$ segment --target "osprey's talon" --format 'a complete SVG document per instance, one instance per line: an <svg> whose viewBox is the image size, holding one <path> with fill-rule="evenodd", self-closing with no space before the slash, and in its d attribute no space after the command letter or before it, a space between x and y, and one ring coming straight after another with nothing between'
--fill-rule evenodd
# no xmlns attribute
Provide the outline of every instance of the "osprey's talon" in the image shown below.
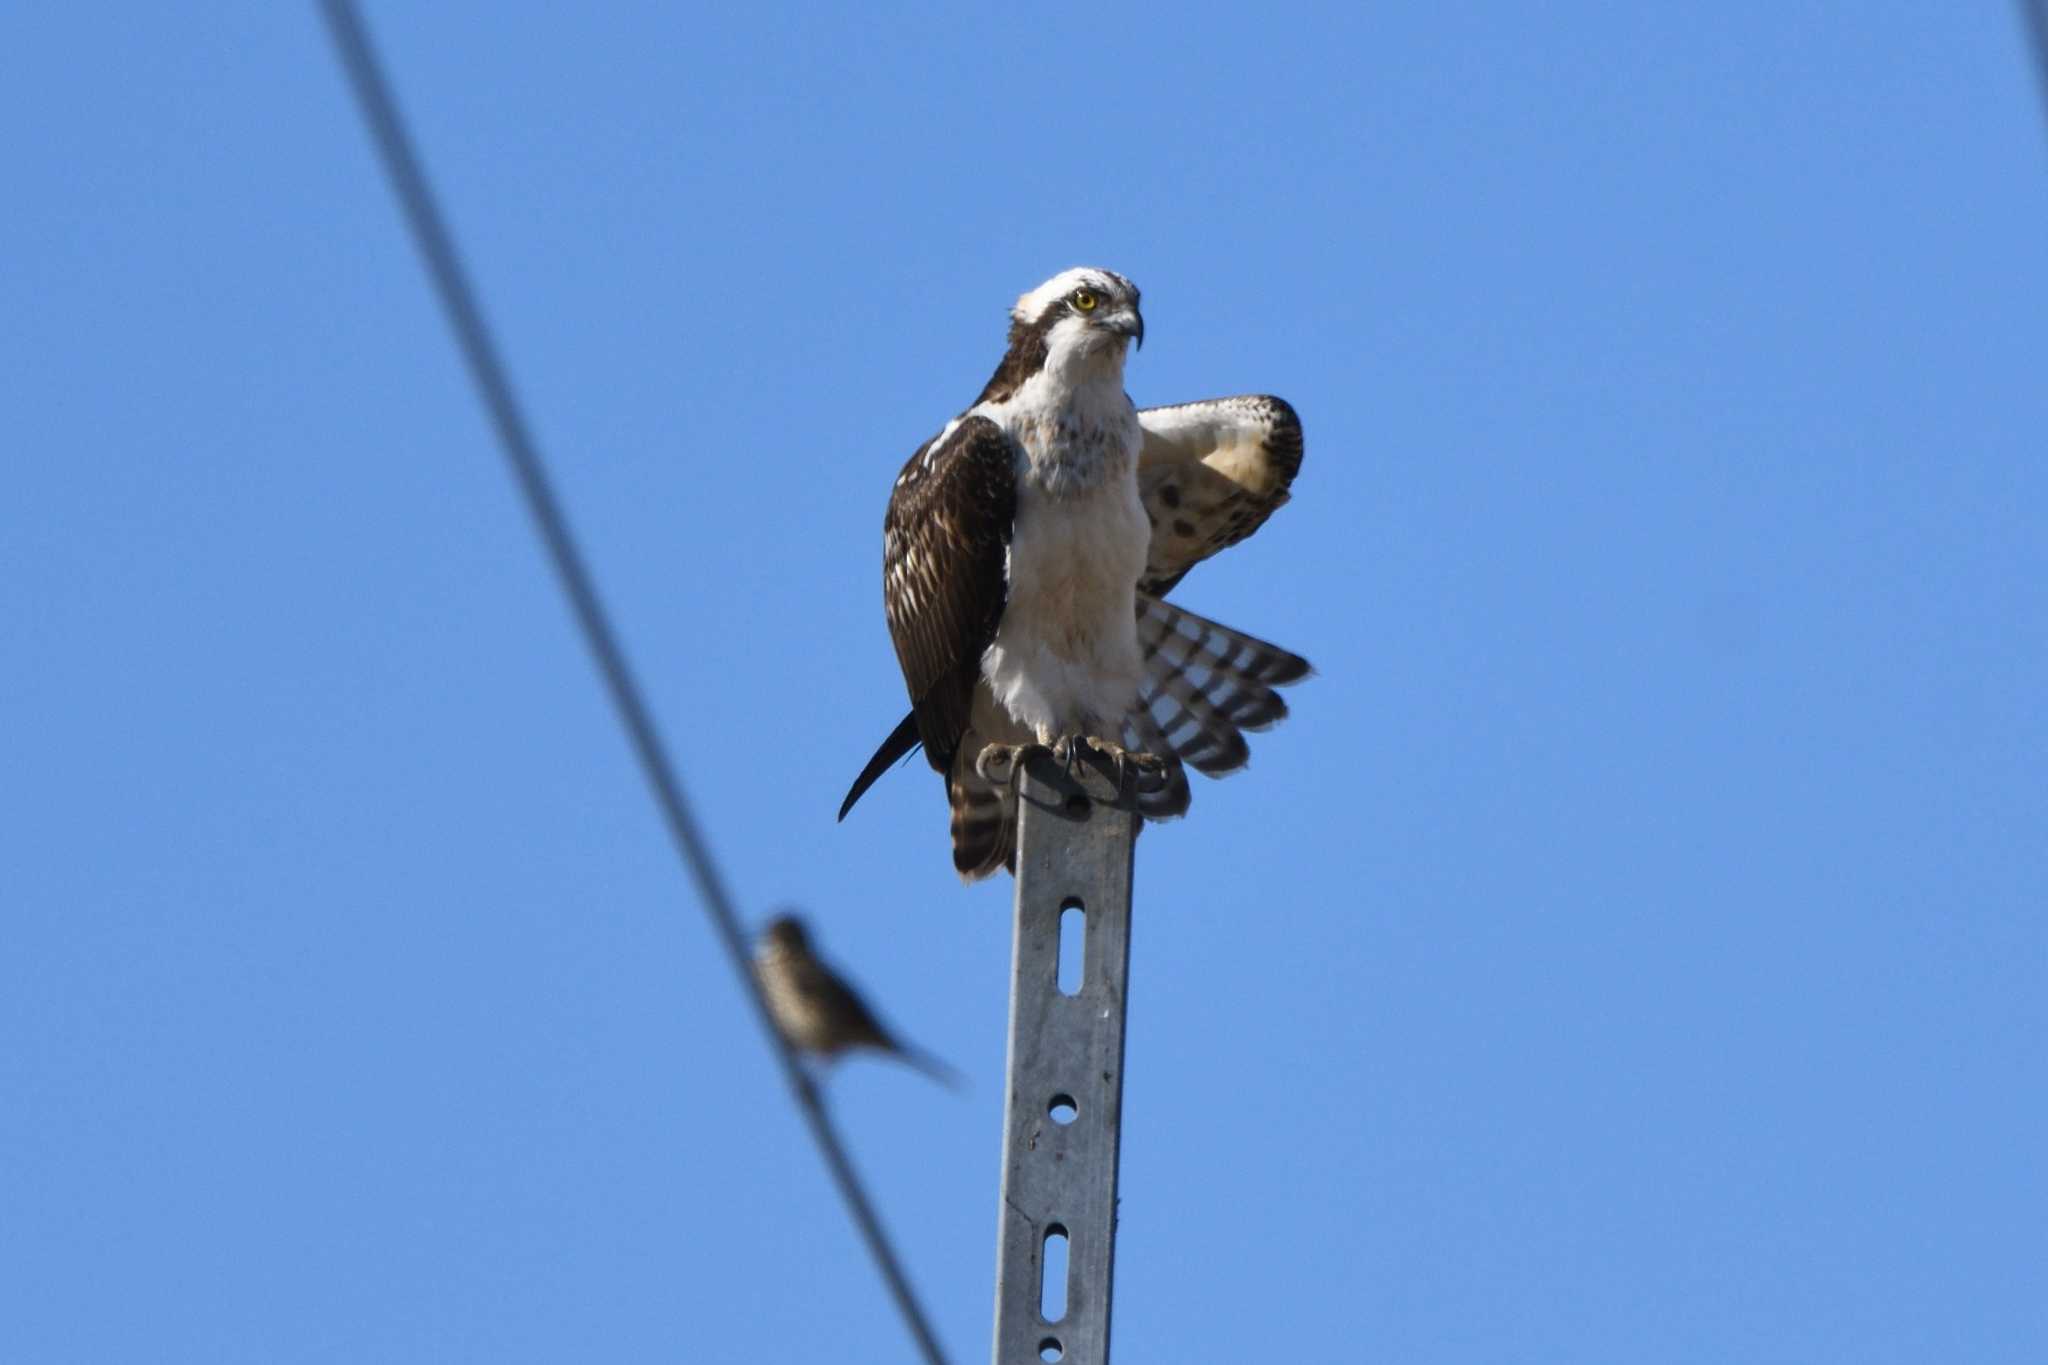
<svg viewBox="0 0 2048 1365"><path fill-rule="evenodd" d="M996 743L990 743L984 747L974 763L975 772L985 781L997 786L1007 786L1014 778L1020 757L1021 746Z"/></svg>
<svg viewBox="0 0 2048 1365"><path fill-rule="evenodd" d="M1090 737L1087 745L1114 765L1120 788L1128 777L1133 780L1134 790L1141 794L1151 794L1165 789L1169 779L1169 768L1165 759L1149 752L1128 750L1113 742Z"/></svg>
<svg viewBox="0 0 2048 1365"><path fill-rule="evenodd" d="M1166 789L1170 782L1171 768L1167 760L1158 755L1147 752L1126 752L1125 757L1133 775L1134 790L1141 795L1155 794Z"/></svg>

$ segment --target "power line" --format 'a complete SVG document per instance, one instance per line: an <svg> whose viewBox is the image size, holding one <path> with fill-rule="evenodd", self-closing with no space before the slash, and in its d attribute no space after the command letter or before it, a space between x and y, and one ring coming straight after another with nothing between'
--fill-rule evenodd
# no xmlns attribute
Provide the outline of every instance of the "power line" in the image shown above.
<svg viewBox="0 0 2048 1365"><path fill-rule="evenodd" d="M693 815L569 527L484 319L353 0L320 0L329 31L401 207L513 473L674 842L693 879L831 1173L909 1328L930 1365L944 1365L944 1356L815 1089L773 1021L751 966L745 932Z"/></svg>
<svg viewBox="0 0 2048 1365"><path fill-rule="evenodd" d="M2048 0L2017 0L2023 24L2027 31L2035 67L2039 90L2044 103L2044 113L2048 113Z"/></svg>

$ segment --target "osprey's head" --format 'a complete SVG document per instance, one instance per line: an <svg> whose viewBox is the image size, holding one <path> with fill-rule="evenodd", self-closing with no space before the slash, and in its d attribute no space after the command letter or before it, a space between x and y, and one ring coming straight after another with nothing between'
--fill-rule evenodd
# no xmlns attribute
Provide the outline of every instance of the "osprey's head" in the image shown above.
<svg viewBox="0 0 2048 1365"><path fill-rule="evenodd" d="M1012 311L1008 351L977 402L1005 402L1030 377L1046 370L1072 383L1107 378L1120 384L1128 341L1143 342L1144 328L1137 287L1118 273L1100 268L1078 267L1063 272L1019 297Z"/></svg>
<svg viewBox="0 0 2048 1365"><path fill-rule="evenodd" d="M1125 277L1103 268L1078 267L1064 271L1020 297L1011 312L1014 326L1040 332L1052 363L1110 354L1121 360L1127 340L1142 346L1145 326L1139 308L1139 290Z"/></svg>

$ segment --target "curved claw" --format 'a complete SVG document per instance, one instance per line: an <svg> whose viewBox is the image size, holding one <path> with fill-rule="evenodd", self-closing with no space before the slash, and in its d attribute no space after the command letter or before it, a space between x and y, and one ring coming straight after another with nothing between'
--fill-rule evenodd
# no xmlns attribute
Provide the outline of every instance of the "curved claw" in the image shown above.
<svg viewBox="0 0 2048 1365"><path fill-rule="evenodd" d="M1028 743L1020 744L990 743L985 745L974 764L975 772L986 781L996 786L1006 786L1013 782L1029 755L1044 746Z"/></svg>
<svg viewBox="0 0 2048 1365"><path fill-rule="evenodd" d="M1115 770L1120 788L1128 779L1137 794L1151 794L1164 790L1170 781L1171 769L1167 760L1158 755L1147 752L1128 750L1113 742L1088 736L1085 742L1088 747L1108 761Z"/></svg>
<svg viewBox="0 0 2048 1365"><path fill-rule="evenodd" d="M993 785L1004 786L1013 782L1032 753L1045 752L1061 765L1070 780L1079 781L1076 770L1091 753L1113 769L1119 788L1127 782L1138 795L1151 795L1165 790L1171 783L1174 770L1172 760L1150 752L1127 750L1114 742L1087 735L1061 736L1050 744L1023 743L1019 744L988 743L973 764L978 775Z"/></svg>
<svg viewBox="0 0 2048 1365"><path fill-rule="evenodd" d="M1002 786L1008 785L1015 775L1018 756L1018 746L992 743L985 746L975 760L974 767L977 774L985 781L993 785Z"/></svg>
<svg viewBox="0 0 2048 1365"><path fill-rule="evenodd" d="M1126 753L1129 768L1133 776L1133 788L1139 795L1152 795L1165 790L1171 781L1171 769L1167 761L1157 755L1143 752Z"/></svg>

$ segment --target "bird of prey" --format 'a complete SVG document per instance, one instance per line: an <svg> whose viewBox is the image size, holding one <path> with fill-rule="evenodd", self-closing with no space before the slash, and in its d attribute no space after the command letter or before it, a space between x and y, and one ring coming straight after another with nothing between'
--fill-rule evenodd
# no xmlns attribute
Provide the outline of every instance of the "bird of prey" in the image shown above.
<svg viewBox="0 0 2048 1365"><path fill-rule="evenodd" d="M1197 562L1251 534L1286 498L1303 453L1300 422L1289 404L1272 396L1247 396L1136 410L1123 386L1127 348L1145 337L1137 287L1112 270L1068 269L1021 296L1012 310L1007 351L977 400L910 456L894 485L883 526L886 618L913 707L852 784L840 818L880 774L920 743L947 785L955 870L970 883L1015 862L1016 760L1034 743L1071 763L1084 747L1135 773L1138 810L1156 820L1184 814L1191 800L1183 764L1215 777L1243 766L1249 757L1242 731L1263 729L1287 714L1276 688L1307 676L1305 659L1160 600Z"/></svg>
<svg viewBox="0 0 2048 1365"><path fill-rule="evenodd" d="M952 1087L960 1085L959 1074L931 1055L900 1042L883 1027L851 987L816 956L803 923L793 915L782 914L769 923L757 943L754 967L776 1026L793 1048L830 1059L852 1048L865 1047L888 1053Z"/></svg>

